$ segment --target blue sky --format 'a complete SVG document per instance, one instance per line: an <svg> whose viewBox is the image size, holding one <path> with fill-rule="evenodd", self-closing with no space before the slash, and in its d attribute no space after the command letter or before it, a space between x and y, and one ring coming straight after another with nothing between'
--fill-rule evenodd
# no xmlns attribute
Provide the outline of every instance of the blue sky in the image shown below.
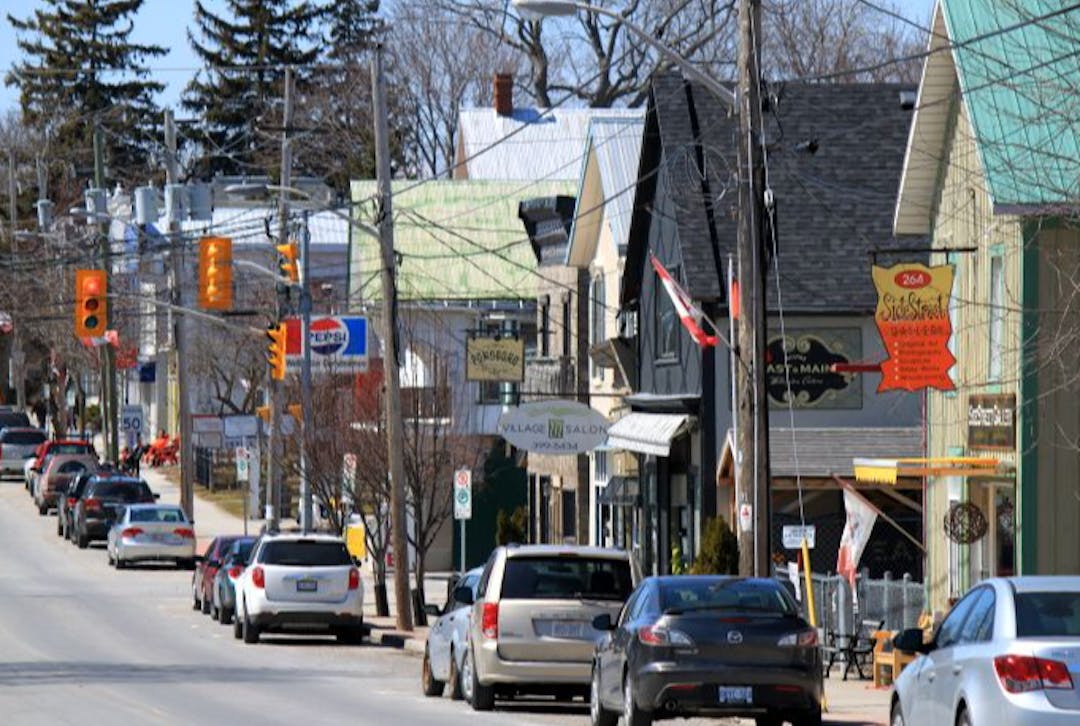
<svg viewBox="0 0 1080 726"><path fill-rule="evenodd" d="M160 45L169 49L169 54L152 62L151 66L157 79L166 84L167 88L161 100L166 104L177 108L181 91L199 65L187 41L186 28L192 23L194 0L146 0L135 22L133 37L138 42ZM28 17L33 9L45 5L39 0L0 0L0 74L5 73L18 59L19 50L15 43L15 34L5 18L9 13L20 18ZM924 23L928 20L934 0L891 0L903 12L913 20ZM17 95L14 89L0 84L0 115L17 106ZM225 0L205 0L204 4L211 12L222 13L225 6ZM877 0L883 4L889 4L889 0Z"/></svg>

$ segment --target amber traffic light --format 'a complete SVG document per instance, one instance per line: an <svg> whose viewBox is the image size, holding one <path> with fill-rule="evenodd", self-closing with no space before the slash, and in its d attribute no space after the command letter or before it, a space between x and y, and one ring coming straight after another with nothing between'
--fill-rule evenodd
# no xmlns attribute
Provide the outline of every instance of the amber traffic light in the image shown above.
<svg viewBox="0 0 1080 726"><path fill-rule="evenodd" d="M230 310L233 305L232 264L232 240L228 238L210 237L200 239L199 262L199 284L198 303L201 308L209 310Z"/></svg>
<svg viewBox="0 0 1080 726"><path fill-rule="evenodd" d="M104 337L107 327L107 282L105 270L95 269L76 270L75 283L75 336L80 337Z"/></svg>
<svg viewBox="0 0 1080 726"><path fill-rule="evenodd" d="M300 278L298 246L296 242L289 242L275 246L279 256L278 261L279 273L282 277L287 279L294 284L298 283Z"/></svg>
<svg viewBox="0 0 1080 726"><path fill-rule="evenodd" d="M270 375L273 380L284 380L286 372L286 326L282 323L269 326L266 333L269 340L267 358L270 369Z"/></svg>

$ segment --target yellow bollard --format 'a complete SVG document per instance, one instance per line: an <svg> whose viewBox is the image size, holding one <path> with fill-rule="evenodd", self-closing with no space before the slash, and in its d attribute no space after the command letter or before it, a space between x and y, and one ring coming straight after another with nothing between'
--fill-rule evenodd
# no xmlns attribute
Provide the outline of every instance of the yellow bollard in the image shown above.
<svg viewBox="0 0 1080 726"><path fill-rule="evenodd" d="M804 572L804 579L807 605L810 623L812 627L817 628L817 621L811 573L808 542L804 536L801 543L801 549ZM822 698L822 710L828 712L827 700L823 689Z"/></svg>

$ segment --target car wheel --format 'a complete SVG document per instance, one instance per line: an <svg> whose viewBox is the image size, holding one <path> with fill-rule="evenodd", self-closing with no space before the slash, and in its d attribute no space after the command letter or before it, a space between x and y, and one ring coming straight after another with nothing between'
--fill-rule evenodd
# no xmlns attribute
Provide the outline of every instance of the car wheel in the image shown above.
<svg viewBox="0 0 1080 726"><path fill-rule="evenodd" d="M76 539L76 543L79 549L87 549L89 542L89 537L85 534L77 534Z"/></svg>
<svg viewBox="0 0 1080 726"><path fill-rule="evenodd" d="M247 644L255 644L259 642L260 634L258 627L252 623L250 617L245 610L242 627L242 631L243 641Z"/></svg>
<svg viewBox="0 0 1080 726"><path fill-rule="evenodd" d="M209 614L211 611L211 605L209 601L203 596L200 603L200 609L203 614Z"/></svg>
<svg viewBox="0 0 1080 726"><path fill-rule="evenodd" d="M57 521L57 525L56 532L57 536L63 536L64 530L63 525L62 518L58 513Z"/></svg>
<svg viewBox="0 0 1080 726"><path fill-rule="evenodd" d="M463 694L461 675L457 666L457 657L452 647L450 653L450 658L448 682L450 686L450 696L451 700L462 700Z"/></svg>
<svg viewBox="0 0 1080 726"><path fill-rule="evenodd" d="M822 720L821 710L819 706L818 708L793 714L791 720L793 726L821 726Z"/></svg>
<svg viewBox="0 0 1080 726"><path fill-rule="evenodd" d="M219 623L223 625L228 625L233 622L233 618L232 613L230 609L224 606L219 609Z"/></svg>
<svg viewBox="0 0 1080 726"><path fill-rule="evenodd" d="M463 700L467 703L471 704L473 699L472 682L472 668L470 652L467 646L463 655L460 676L462 687Z"/></svg>
<svg viewBox="0 0 1080 726"><path fill-rule="evenodd" d="M470 674L471 682L471 696L470 703L473 709L477 711L491 711L494 707L495 694L494 686L485 686L479 680L471 650L466 651L465 657L468 661L469 665L468 670Z"/></svg>
<svg viewBox="0 0 1080 726"><path fill-rule="evenodd" d="M615 726L618 719L618 714L608 710L603 705L600 696L600 674L598 666L594 666L592 675L589 699L590 709L590 721L593 726Z"/></svg>
<svg viewBox="0 0 1080 726"><path fill-rule="evenodd" d="M127 568L127 563L118 556L115 559L115 567L119 570Z"/></svg>
<svg viewBox="0 0 1080 726"><path fill-rule="evenodd" d="M649 726L652 722L652 714L639 708L636 699L634 692L632 679L629 674L624 675L623 696L624 701L623 716L623 722L624 726Z"/></svg>
<svg viewBox="0 0 1080 726"><path fill-rule="evenodd" d="M445 683L436 679L432 673L429 650L425 645L425 650L422 663L421 683L423 695L430 697L439 697L443 695Z"/></svg>
<svg viewBox="0 0 1080 726"><path fill-rule="evenodd" d="M47 513L49 508L47 503L43 502L37 505L38 513L41 516L45 516Z"/></svg>
<svg viewBox="0 0 1080 726"><path fill-rule="evenodd" d="M202 608L202 604L200 599L198 590L193 583L192 588L193 606L193 610L200 611Z"/></svg>
<svg viewBox="0 0 1080 726"><path fill-rule="evenodd" d="M337 642L348 645L358 645L362 644L365 632L363 628L359 626L343 627L335 633Z"/></svg>
<svg viewBox="0 0 1080 726"><path fill-rule="evenodd" d="M901 707L899 700L896 700L891 709L890 720L890 726L904 726L905 723Z"/></svg>
<svg viewBox="0 0 1080 726"><path fill-rule="evenodd" d="M114 567L116 562L115 557L114 559L111 549L106 547L108 565L111 567Z"/></svg>
<svg viewBox="0 0 1080 726"><path fill-rule="evenodd" d="M220 609L212 603L211 604L210 610L209 614L211 619L216 622L220 622Z"/></svg>

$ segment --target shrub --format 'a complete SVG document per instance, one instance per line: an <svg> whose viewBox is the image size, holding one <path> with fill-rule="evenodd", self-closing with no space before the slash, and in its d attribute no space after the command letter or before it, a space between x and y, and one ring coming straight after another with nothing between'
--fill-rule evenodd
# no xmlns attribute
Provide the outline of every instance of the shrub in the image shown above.
<svg viewBox="0 0 1080 726"><path fill-rule="evenodd" d="M527 536L526 526L527 522L527 514L524 507L519 506L509 515L503 510L499 510L496 520L496 545L503 545L511 543L525 543Z"/></svg>
<svg viewBox="0 0 1080 726"><path fill-rule="evenodd" d="M705 525L698 555L690 569L691 574L737 574L739 563L738 539L721 515L709 520Z"/></svg>

